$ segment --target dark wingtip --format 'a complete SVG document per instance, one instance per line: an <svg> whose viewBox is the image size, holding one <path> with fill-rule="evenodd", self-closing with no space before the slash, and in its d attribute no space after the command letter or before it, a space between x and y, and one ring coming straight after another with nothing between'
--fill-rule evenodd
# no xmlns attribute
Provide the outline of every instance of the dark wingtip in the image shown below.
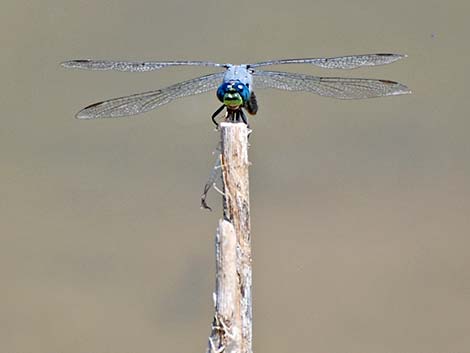
<svg viewBox="0 0 470 353"><path fill-rule="evenodd" d="M85 63L89 63L91 61L88 59L79 59L75 60L71 60L65 61L60 63L61 66L67 68L80 68L80 65Z"/></svg>
<svg viewBox="0 0 470 353"><path fill-rule="evenodd" d="M79 111L75 116L76 119L83 120L89 120L92 118L86 114L82 111Z"/></svg>
<svg viewBox="0 0 470 353"><path fill-rule="evenodd" d="M409 56L405 54L391 53L378 53L375 55L380 56L394 56L401 59L401 58L405 58Z"/></svg>
<svg viewBox="0 0 470 353"><path fill-rule="evenodd" d="M92 104L79 111L75 116L78 119L84 120L87 119L92 119L93 117L88 114L89 109L93 108L102 104L104 102L99 102Z"/></svg>

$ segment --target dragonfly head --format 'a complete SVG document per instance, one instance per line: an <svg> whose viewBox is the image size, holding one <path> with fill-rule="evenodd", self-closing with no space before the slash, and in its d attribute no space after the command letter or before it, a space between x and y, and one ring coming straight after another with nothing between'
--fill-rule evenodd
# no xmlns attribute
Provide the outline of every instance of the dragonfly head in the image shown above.
<svg viewBox="0 0 470 353"><path fill-rule="evenodd" d="M232 80L234 81L225 82L218 87L217 94L218 98L223 104L229 108L235 109L243 105L249 99L250 95L250 91L248 87L244 84L238 80Z"/></svg>

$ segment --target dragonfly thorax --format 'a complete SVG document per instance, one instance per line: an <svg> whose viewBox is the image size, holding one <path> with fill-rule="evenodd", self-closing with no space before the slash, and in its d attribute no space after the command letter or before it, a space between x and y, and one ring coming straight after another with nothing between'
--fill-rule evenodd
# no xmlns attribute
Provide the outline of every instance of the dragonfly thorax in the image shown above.
<svg viewBox="0 0 470 353"><path fill-rule="evenodd" d="M226 106L230 109L236 109L245 104L249 100L250 96L250 91L248 87L243 83L239 80L231 80L220 85L217 91L217 96L219 100Z"/></svg>

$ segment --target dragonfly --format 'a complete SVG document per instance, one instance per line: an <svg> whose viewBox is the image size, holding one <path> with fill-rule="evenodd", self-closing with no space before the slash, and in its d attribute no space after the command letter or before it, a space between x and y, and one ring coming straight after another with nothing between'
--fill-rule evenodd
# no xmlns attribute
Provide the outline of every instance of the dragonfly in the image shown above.
<svg viewBox="0 0 470 353"><path fill-rule="evenodd" d="M268 66L290 64L308 64L327 69L352 69L389 64L406 57L406 55L389 53L379 53L345 56L272 60L243 65L223 64L207 61L130 61L92 60L86 59L65 61L61 65L66 68L94 70L109 70L129 72L147 72L169 67L189 66L212 67L224 70L177 83L164 88L107 100L89 105L75 115L79 119L111 118L135 115L155 109L176 99L215 90L218 100L223 104L212 114L212 121L217 125L216 117L226 108L226 120L248 124L244 110L253 116L258 112L258 104L254 90L269 88L290 91L310 92L322 96L344 99L359 99L400 95L412 93L406 85L386 79L311 76L307 74L259 69Z"/></svg>

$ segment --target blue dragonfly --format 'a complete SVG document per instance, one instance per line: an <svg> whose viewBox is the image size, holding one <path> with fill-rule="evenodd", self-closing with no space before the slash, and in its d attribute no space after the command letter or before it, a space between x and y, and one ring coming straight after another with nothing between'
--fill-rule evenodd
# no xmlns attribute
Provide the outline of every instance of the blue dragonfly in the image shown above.
<svg viewBox="0 0 470 353"><path fill-rule="evenodd" d="M134 115L147 112L179 98L216 90L217 97L222 104L211 117L217 127L216 117L226 108L226 120L248 123L244 110L253 115L257 113L258 105L254 90L258 89L271 88L290 91L300 91L309 92L324 96L342 99L358 99L399 95L412 93L407 86L397 82L384 79L379 79L313 76L305 74L279 71L270 71L258 69L266 66L288 64L309 64L328 69L352 69L368 66L375 66L389 64L406 57L406 55L386 53L347 56L273 60L249 64L238 65L217 63L206 61L121 61L99 60L72 60L63 62L62 66L69 68L96 70L108 70L138 72L146 72L168 67L183 66L200 66L220 68L224 71L209 74L178 83L165 88L107 100L90 105L77 113L76 117L80 119L110 118Z"/></svg>

